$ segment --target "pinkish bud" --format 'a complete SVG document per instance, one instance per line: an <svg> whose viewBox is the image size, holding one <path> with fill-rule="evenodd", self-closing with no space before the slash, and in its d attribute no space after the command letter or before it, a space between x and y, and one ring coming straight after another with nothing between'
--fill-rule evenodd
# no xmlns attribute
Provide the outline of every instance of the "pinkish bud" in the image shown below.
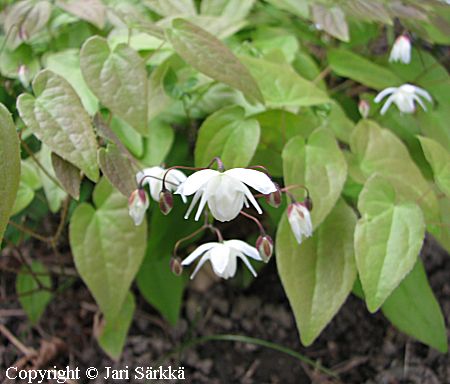
<svg viewBox="0 0 450 384"><path fill-rule="evenodd" d="M140 225L143 221L145 217L145 213L149 206L149 201L145 192L143 189L135 189L131 194L128 201L129 209L129 213L136 225Z"/></svg>
<svg viewBox="0 0 450 384"><path fill-rule="evenodd" d="M360 113L363 118L366 119L369 115L370 111L370 107L369 103L365 100L360 100L358 107Z"/></svg>
<svg viewBox="0 0 450 384"><path fill-rule="evenodd" d="M165 189L167 190L163 190L160 192L159 203L160 211L165 215L169 214L173 207L173 198L172 194L169 190Z"/></svg>
<svg viewBox="0 0 450 384"><path fill-rule="evenodd" d="M311 212L313 208L313 202L309 195L305 198L305 199L302 204Z"/></svg>
<svg viewBox="0 0 450 384"><path fill-rule="evenodd" d="M270 259L273 253L273 241L271 237L267 235L260 235L257 240L256 243L256 247L263 261L267 263Z"/></svg>
<svg viewBox="0 0 450 384"><path fill-rule="evenodd" d="M177 275L175 276L179 276L181 275L183 271L183 267L181 263L181 261L179 257L172 257L170 261L170 268L173 274Z"/></svg>
<svg viewBox="0 0 450 384"><path fill-rule="evenodd" d="M276 187L276 191L269 194L265 195L266 202L273 207L277 208L281 205L282 201L282 196L281 191L277 183L274 183L275 187Z"/></svg>

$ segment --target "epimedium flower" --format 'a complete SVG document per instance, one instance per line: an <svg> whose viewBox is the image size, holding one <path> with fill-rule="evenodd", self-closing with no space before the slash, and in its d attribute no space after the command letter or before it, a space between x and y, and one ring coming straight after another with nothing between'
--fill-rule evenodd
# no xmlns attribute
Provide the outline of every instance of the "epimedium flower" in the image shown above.
<svg viewBox="0 0 450 384"><path fill-rule="evenodd" d="M400 35L396 40L392 48L390 55L389 62L400 62L405 64L409 64L411 60L411 42L410 38L406 35Z"/></svg>
<svg viewBox="0 0 450 384"><path fill-rule="evenodd" d="M381 110L381 114L384 115L392 103L396 104L401 113L414 113L416 109L415 102L419 103L424 110L428 111L422 99L423 98L432 103L432 99L429 93L421 88L410 84L405 84L397 88L393 87L386 88L377 95L374 101L377 103L381 102L386 96L389 96Z"/></svg>
<svg viewBox="0 0 450 384"><path fill-rule="evenodd" d="M130 196L128 201L129 209L129 214L133 220L136 226L141 225L145 217L146 211L149 206L149 200L145 191L141 188L140 188L133 191Z"/></svg>
<svg viewBox="0 0 450 384"><path fill-rule="evenodd" d="M250 202L260 215L262 211L255 198L250 191L247 185L265 195L277 191L277 187L265 173L253 169L235 168L222 172L210 169L206 169L196 172L187 178L185 182L179 187L175 193L184 196L195 195L185 216L186 220L200 199L200 202L194 219L198 221L204 208L207 203L210 210L214 218L222 222L231 221L237 216L244 206L248 207Z"/></svg>
<svg viewBox="0 0 450 384"><path fill-rule="evenodd" d="M213 242L202 244L182 261L181 266L188 266L198 258L201 257L191 276L192 280L205 262L209 260L216 275L222 278L227 279L235 275L237 267L237 259L240 258L255 277L258 276L247 258L248 257L260 261L262 261L257 249L243 241L239 240L227 240L229 241L217 242Z"/></svg>
<svg viewBox="0 0 450 384"><path fill-rule="evenodd" d="M165 179L165 189L170 192L171 191L175 191L187 178L185 174L181 171L176 169L170 169L169 171L159 166L155 166L153 167L147 168L137 173L136 178L138 185L148 185L150 190L150 195L154 201L160 201L160 194L163 189L163 185L162 181L166 172L167 172Z"/></svg>
<svg viewBox="0 0 450 384"><path fill-rule="evenodd" d="M290 224L292 231L298 243L301 244L304 237L311 237L312 235L313 229L311 220L310 211L305 203L293 202L288 207L288 212L287 210L289 224Z"/></svg>

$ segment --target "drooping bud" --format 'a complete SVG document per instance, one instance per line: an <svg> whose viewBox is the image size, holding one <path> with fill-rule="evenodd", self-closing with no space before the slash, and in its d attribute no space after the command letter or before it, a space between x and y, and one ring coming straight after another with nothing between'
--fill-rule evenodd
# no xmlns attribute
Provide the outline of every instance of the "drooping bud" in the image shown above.
<svg viewBox="0 0 450 384"><path fill-rule="evenodd" d="M313 208L313 202L310 196L308 195L303 202L303 205L311 212Z"/></svg>
<svg viewBox="0 0 450 384"><path fill-rule="evenodd" d="M149 200L146 193L145 193L144 189L140 188L133 191L130 196L128 201L129 209L129 214L133 219L136 226L141 225L145 217L145 213L149 206Z"/></svg>
<svg viewBox="0 0 450 384"><path fill-rule="evenodd" d="M18 78L24 88L28 87L30 82L30 77L28 68L25 65L21 64L18 69L17 76L18 74Z"/></svg>
<svg viewBox="0 0 450 384"><path fill-rule="evenodd" d="M183 271L183 267L181 261L182 260L178 257L172 257L170 261L170 268L173 274L177 275L175 276L179 276L181 275Z"/></svg>
<svg viewBox="0 0 450 384"><path fill-rule="evenodd" d="M298 243L301 244L303 237L311 237L313 230L311 219L310 212L305 203L293 202L288 207L288 220L290 224L293 233Z"/></svg>
<svg viewBox="0 0 450 384"><path fill-rule="evenodd" d="M360 100L358 107L360 115L365 119L369 116L370 111L370 107L369 103L365 100Z"/></svg>
<svg viewBox="0 0 450 384"><path fill-rule="evenodd" d="M276 191L265 195L266 202L273 207L277 208L281 205L282 201L282 194L278 184L276 183L274 183L275 187L276 187Z"/></svg>
<svg viewBox="0 0 450 384"><path fill-rule="evenodd" d="M160 210L164 215L168 215L172 209L173 207L173 198L172 194L169 190L165 189L167 190L162 190L160 193L159 200L159 204Z"/></svg>
<svg viewBox="0 0 450 384"><path fill-rule="evenodd" d="M404 64L409 64L411 60L411 48L412 50L411 40L408 35L404 34L397 37L397 38L392 48L389 59L390 62L400 62Z"/></svg>
<svg viewBox="0 0 450 384"><path fill-rule="evenodd" d="M273 241L271 237L267 235L260 235L257 239L256 243L256 247L263 261L267 263L270 259L273 253Z"/></svg>

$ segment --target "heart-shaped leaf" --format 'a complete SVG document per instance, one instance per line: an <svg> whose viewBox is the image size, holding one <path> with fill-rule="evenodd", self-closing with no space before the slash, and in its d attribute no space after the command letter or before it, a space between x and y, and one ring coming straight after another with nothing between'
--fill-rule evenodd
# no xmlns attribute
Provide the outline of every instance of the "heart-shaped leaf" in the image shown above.
<svg viewBox="0 0 450 384"><path fill-rule="evenodd" d="M82 106L79 98L68 82L58 75L49 70L42 70L33 81L33 88L35 95L25 94L20 95L17 101L17 107L24 122L34 135L47 145L50 149L64 159L72 163L83 171L93 182L98 180L99 172L96 159L97 145L96 140L89 116Z"/></svg>
<svg viewBox="0 0 450 384"><path fill-rule="evenodd" d="M91 23L100 29L103 29L105 23L106 9L105 5L103 4L101 0L57 0L56 5L66 11L78 17Z"/></svg>
<svg viewBox="0 0 450 384"><path fill-rule="evenodd" d="M69 229L70 243L76 267L108 321L114 322L121 309L132 282L139 268L145 254L147 229L146 222L139 226L135 226L128 212L128 200L112 187L104 177L95 188L93 198L96 208L86 203L80 204L73 213Z"/></svg>

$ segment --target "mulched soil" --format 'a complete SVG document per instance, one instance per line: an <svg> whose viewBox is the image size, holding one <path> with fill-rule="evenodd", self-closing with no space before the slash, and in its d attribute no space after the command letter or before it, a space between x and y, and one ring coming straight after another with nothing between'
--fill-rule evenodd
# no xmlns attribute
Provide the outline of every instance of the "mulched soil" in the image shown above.
<svg viewBox="0 0 450 384"><path fill-rule="evenodd" d="M426 384L450 383L450 357L414 341L391 326L382 314L370 315L361 301L352 296L314 344L306 349L300 345L293 317L276 272L274 260L263 270L258 278L245 290L239 289L231 282L213 282L206 271L190 286L186 293L181 320L176 327L170 327L139 295L137 309L122 357L118 362L111 361L97 345L92 332L97 309L87 289L78 281L52 301L38 326L31 328L17 301L0 302L0 324L16 335L23 345L39 352L30 362L19 349L0 335L0 381L8 383L4 376L6 367L16 364L46 368L56 366L61 369L67 365L84 369L93 365L102 371L107 366L119 368L142 366L174 365L184 367L187 383L354 383L379 384L415 383ZM427 239L422 255L431 283L445 314L446 324L450 324L450 257L431 239ZM179 351L175 351L182 342L214 334L232 334L264 339L293 349L331 369L340 377L334 379L286 354L263 347L240 342L224 341L210 341ZM14 294L14 274L0 272L0 295ZM83 377L78 383L96 383L145 382L134 380L87 380ZM46 250L33 248L34 253ZM70 254L63 256L70 262Z"/></svg>

